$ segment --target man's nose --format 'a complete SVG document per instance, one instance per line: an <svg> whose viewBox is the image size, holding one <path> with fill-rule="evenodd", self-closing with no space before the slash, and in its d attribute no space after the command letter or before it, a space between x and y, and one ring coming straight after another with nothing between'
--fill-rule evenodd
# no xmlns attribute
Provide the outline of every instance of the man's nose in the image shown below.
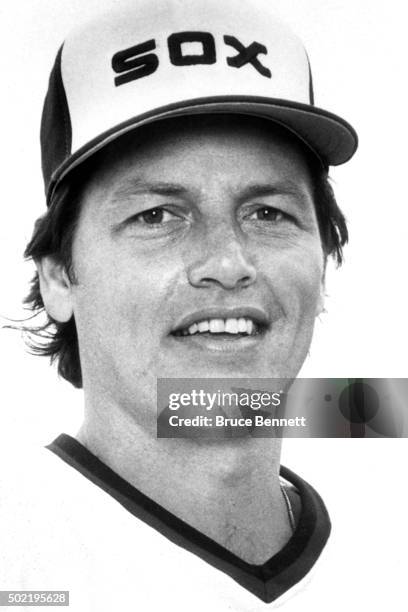
<svg viewBox="0 0 408 612"><path fill-rule="evenodd" d="M229 290L246 287L249 286L255 282L257 274L255 266L245 246L237 236L228 236L223 232L217 232L217 237L210 240L205 238L202 248L198 248L197 256L195 260L188 269L188 274L189 282L196 287L204 287L219 286Z"/></svg>

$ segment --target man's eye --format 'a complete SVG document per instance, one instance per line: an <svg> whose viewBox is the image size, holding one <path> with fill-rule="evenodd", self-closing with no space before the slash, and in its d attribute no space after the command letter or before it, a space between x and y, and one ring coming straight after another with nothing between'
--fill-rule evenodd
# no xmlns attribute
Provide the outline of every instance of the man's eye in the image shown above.
<svg viewBox="0 0 408 612"><path fill-rule="evenodd" d="M152 235L163 236L184 227L187 219L186 213L181 209L170 203L168 206L159 206L144 210L126 218L114 228L117 232L127 228L131 235L143 236Z"/></svg>
<svg viewBox="0 0 408 612"><path fill-rule="evenodd" d="M154 208L135 215L134 220L140 222L144 224L153 225L157 225L168 222L175 216L168 211L162 208Z"/></svg>
<svg viewBox="0 0 408 612"><path fill-rule="evenodd" d="M259 208L251 214L249 218L254 218L257 220L273 222L279 222L285 219L286 215L281 211L275 208L267 206Z"/></svg>

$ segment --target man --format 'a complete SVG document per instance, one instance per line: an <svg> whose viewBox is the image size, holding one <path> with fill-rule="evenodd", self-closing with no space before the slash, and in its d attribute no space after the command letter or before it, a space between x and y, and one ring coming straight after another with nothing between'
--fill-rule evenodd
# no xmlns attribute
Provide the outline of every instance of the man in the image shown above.
<svg viewBox="0 0 408 612"><path fill-rule="evenodd" d="M315 318L322 311L326 260L332 254L341 262L341 249L347 238L345 222L327 182L327 166L348 161L358 144L354 130L343 119L314 107L309 61L300 41L274 19L267 4L217 3L199 0L192 3L171 2L135 3L93 22L66 39L53 68L42 120L42 154L49 211L38 222L26 254L35 260L38 271L28 299L34 309L46 308L48 342L40 350L58 360L61 375L85 392L85 420L75 439L63 434L44 451L35 466L36 477L16 503L6 502L4 512L16 513L19 531L3 533L3 573L12 589L68 589L75 610L179 608L257 610L282 597L307 577L329 537L330 524L324 504L312 487L283 467L279 476L280 443L277 439L243 438L218 441L156 439L156 383L158 378L295 378L309 350ZM10 541L20 554L9 560ZM27 498L32 512L27 522Z"/></svg>

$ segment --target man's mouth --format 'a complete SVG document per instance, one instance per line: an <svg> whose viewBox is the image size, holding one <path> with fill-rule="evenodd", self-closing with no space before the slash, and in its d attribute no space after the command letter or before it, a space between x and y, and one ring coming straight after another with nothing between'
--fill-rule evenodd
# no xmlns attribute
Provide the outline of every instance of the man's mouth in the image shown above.
<svg viewBox="0 0 408 612"><path fill-rule="evenodd" d="M229 318L225 319L219 318L215 318L205 319L195 322L187 327L183 327L174 331L173 336L189 336L198 335L211 336L215 335L232 336L254 336L260 334L262 325L250 318L242 317L237 318Z"/></svg>
<svg viewBox="0 0 408 612"><path fill-rule="evenodd" d="M213 307L194 312L182 319L171 332L172 337L183 338L189 337L202 338L207 338L217 340L234 340L242 338L254 338L264 333L270 324L269 317L263 309L251 307L219 308Z"/></svg>

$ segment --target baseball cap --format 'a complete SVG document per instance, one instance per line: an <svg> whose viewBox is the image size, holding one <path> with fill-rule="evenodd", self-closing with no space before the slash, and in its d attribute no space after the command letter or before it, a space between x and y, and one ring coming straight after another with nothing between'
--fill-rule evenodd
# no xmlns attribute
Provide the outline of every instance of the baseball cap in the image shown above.
<svg viewBox="0 0 408 612"><path fill-rule="evenodd" d="M58 53L50 78L42 116L41 131L42 165L48 204L52 201L56 188L78 166L103 147L128 132L144 125L177 116L216 113L250 115L272 120L293 133L309 147L325 166L342 164L352 157L357 147L357 133L344 119L314 105L312 75L306 50L297 36L272 13L272 0L135 0L119 4L107 14L98 17L72 32L66 39Z"/></svg>

